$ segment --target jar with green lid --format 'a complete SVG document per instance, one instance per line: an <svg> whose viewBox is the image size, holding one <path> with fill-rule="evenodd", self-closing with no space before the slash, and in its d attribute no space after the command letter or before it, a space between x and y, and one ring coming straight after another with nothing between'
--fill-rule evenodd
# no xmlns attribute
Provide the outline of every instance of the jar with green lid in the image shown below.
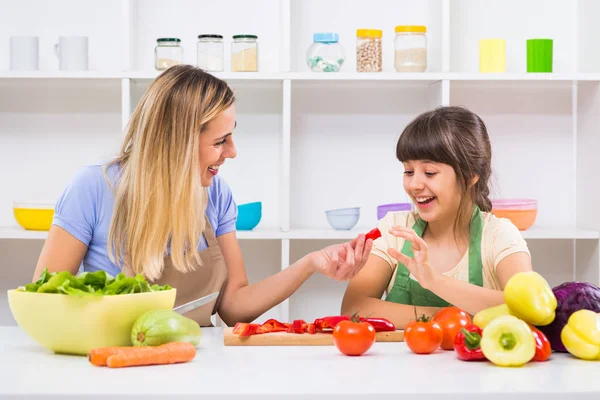
<svg viewBox="0 0 600 400"><path fill-rule="evenodd" d="M183 49L181 46L181 39L177 38L157 38L157 45L155 48L155 68L158 70L165 70L175 65L183 63Z"/></svg>
<svg viewBox="0 0 600 400"><path fill-rule="evenodd" d="M249 34L233 35L233 41L231 45L231 71L236 72L253 72L258 71L258 51L257 36Z"/></svg>

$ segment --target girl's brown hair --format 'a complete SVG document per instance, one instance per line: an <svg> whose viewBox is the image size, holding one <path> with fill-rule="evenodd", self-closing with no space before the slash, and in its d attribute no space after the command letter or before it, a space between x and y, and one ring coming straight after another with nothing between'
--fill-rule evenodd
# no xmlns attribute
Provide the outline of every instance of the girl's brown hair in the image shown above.
<svg viewBox="0 0 600 400"><path fill-rule="evenodd" d="M461 198L458 212L455 222L455 231L461 226L465 226L471 218L471 205L475 204L483 211L491 211L492 205L489 196L489 183L491 175L491 146L488 133L485 124L478 115L464 108L455 106L445 106L422 114L415 118L404 130L397 143L396 152L397 157L400 162L412 160L426 160L450 165L456 174L461 193ZM478 177L477 182L473 185L473 179Z"/></svg>

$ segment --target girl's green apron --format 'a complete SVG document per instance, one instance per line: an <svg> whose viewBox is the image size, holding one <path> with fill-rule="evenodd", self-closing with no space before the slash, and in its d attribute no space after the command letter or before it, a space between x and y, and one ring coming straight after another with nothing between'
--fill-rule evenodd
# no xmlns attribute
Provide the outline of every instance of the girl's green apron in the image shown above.
<svg viewBox="0 0 600 400"><path fill-rule="evenodd" d="M450 306L450 304L430 291L424 288L415 280L410 278L410 273L407 267L399 261L397 267L397 271L395 280L392 288L388 294L386 300L397 303L418 306L445 307ZM481 240L483 224L482 215L480 209L476 206L473 211L470 226L470 239L468 256L469 278L469 283L479 286L483 286L481 251ZM428 223L419 218L411 228L421 237ZM410 241L405 240L401 253L409 257L413 257L412 245Z"/></svg>

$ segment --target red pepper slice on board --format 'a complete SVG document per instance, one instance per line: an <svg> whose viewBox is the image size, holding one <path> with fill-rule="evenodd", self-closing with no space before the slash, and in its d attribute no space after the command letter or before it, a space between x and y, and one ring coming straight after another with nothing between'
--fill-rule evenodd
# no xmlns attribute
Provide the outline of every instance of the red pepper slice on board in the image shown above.
<svg viewBox="0 0 600 400"><path fill-rule="evenodd" d="M321 331L331 329L332 331L334 327L340 322L345 320L349 320L350 318L346 316L327 316L329 317L318 318L314 321L315 327L316 325L317 330Z"/></svg>
<svg viewBox="0 0 600 400"><path fill-rule="evenodd" d="M480 344L482 333L482 329L476 325L470 324L458 331L453 344L454 349L459 359L467 361L478 360L482 360L486 359L481 349Z"/></svg>
<svg viewBox="0 0 600 400"><path fill-rule="evenodd" d="M270 319L261 324L257 331L258 334L270 333L275 332L286 332L288 329L289 324L283 323L274 319Z"/></svg>
<svg viewBox="0 0 600 400"><path fill-rule="evenodd" d="M232 331L234 333L239 335L240 336L248 336L256 334L258 329L260 326L259 324L249 323L243 323L237 322Z"/></svg>
<svg viewBox="0 0 600 400"><path fill-rule="evenodd" d="M380 237L381 237L381 233L378 228L374 228L365 235L365 240L371 239L374 240Z"/></svg>

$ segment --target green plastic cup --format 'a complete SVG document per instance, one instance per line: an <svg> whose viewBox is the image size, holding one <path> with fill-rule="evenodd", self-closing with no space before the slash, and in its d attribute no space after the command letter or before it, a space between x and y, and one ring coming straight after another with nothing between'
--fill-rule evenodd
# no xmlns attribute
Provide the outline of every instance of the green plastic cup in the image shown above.
<svg viewBox="0 0 600 400"><path fill-rule="evenodd" d="M527 72L553 72L553 39L527 39Z"/></svg>

